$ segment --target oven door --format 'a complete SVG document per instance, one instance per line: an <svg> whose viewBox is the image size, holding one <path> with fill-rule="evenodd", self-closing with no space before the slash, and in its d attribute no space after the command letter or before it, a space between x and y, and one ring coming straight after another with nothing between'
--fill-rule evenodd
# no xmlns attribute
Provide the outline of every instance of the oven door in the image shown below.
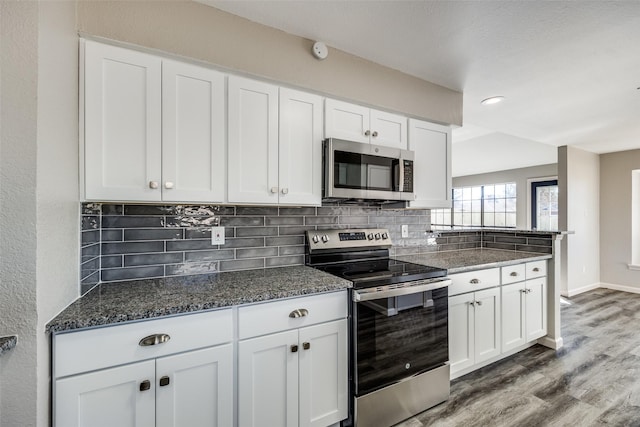
<svg viewBox="0 0 640 427"><path fill-rule="evenodd" d="M358 300L358 292L354 290L353 306L354 346L354 356L353 365L355 393L356 397L362 396L400 381L443 365L448 361L448 290L446 286L424 291L423 287L417 286L416 292L409 293L408 289L404 288L400 295L393 295L391 291L382 292L379 298L369 291L365 297Z"/></svg>

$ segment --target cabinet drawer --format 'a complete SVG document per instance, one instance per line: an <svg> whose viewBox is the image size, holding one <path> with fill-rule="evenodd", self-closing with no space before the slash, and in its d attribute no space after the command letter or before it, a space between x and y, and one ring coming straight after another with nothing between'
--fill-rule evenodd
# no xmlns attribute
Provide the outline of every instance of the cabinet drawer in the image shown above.
<svg viewBox="0 0 640 427"><path fill-rule="evenodd" d="M547 275L547 260L542 260L540 261L530 262L526 263L526 278L529 279L540 277L543 277Z"/></svg>
<svg viewBox="0 0 640 427"><path fill-rule="evenodd" d="M526 277L526 267L524 263L523 264L519 264L507 266L501 268L501 282L503 285L517 282L524 281Z"/></svg>
<svg viewBox="0 0 640 427"><path fill-rule="evenodd" d="M452 283L449 287L449 294L450 296L492 287L499 286L500 282L500 268L494 268L490 269L480 270L449 275L449 277L452 281Z"/></svg>
<svg viewBox="0 0 640 427"><path fill-rule="evenodd" d="M239 326L239 339L243 339L330 321L347 317L347 291L341 291L324 294L290 299L247 306L239 308L238 318ZM302 314L306 309L306 315L299 317L292 317L297 309Z"/></svg>
<svg viewBox="0 0 640 427"><path fill-rule="evenodd" d="M233 339L233 318L231 308L210 312L158 319L96 329L54 335L53 360L55 377L57 378L79 373L166 355L229 342ZM139 342L144 338L156 334L167 334L171 339L161 344L142 346Z"/></svg>

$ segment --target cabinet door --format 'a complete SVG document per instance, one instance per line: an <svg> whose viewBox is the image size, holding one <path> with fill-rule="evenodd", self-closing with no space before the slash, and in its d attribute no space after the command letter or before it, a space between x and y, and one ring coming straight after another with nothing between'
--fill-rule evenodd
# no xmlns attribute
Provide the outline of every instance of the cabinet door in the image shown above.
<svg viewBox="0 0 640 427"><path fill-rule="evenodd" d="M55 381L55 406L54 413L55 427L153 427L155 423L155 361L146 361L74 376L61 379ZM141 391L141 383L149 381L149 388Z"/></svg>
<svg viewBox="0 0 640 427"><path fill-rule="evenodd" d="M156 399L156 427L208 426L230 426L233 422L233 352L231 344L179 354L158 359L156 363L156 384L157 388Z"/></svg>
<svg viewBox="0 0 640 427"><path fill-rule="evenodd" d="M497 287L476 292L474 308L475 312L475 363L479 363L499 355L501 351L501 342L500 337L501 323L500 288Z"/></svg>
<svg viewBox="0 0 640 427"><path fill-rule="evenodd" d="M280 88L279 135L279 185L280 191L279 204L312 205L321 205L322 190L322 98L315 95L284 88Z"/></svg>
<svg viewBox="0 0 640 427"><path fill-rule="evenodd" d="M265 83L233 76L229 76L228 82L228 202L276 204L278 200L278 87Z"/></svg>
<svg viewBox="0 0 640 427"><path fill-rule="evenodd" d="M370 109L365 107L331 99L325 99L325 138L335 138L364 143L369 143Z"/></svg>
<svg viewBox="0 0 640 427"><path fill-rule="evenodd" d="M225 75L216 71L174 61L164 60L162 72L163 119L162 152L162 192L164 201L197 202L224 202L226 191L225 93Z"/></svg>
<svg viewBox="0 0 640 427"><path fill-rule="evenodd" d="M407 150L407 118L403 116L398 115L376 110L370 110L370 141L372 144L392 147Z"/></svg>
<svg viewBox="0 0 640 427"><path fill-rule="evenodd" d="M161 61L158 57L113 46L105 45L85 40L84 57L84 100L84 178L85 198L89 200L158 201L162 198L159 186L161 178Z"/></svg>
<svg viewBox="0 0 640 427"><path fill-rule="evenodd" d="M416 199L410 203L410 207L435 208L450 208L452 195L451 154L451 128L413 119L409 119L409 149L415 152L414 169L414 191Z"/></svg>
<svg viewBox="0 0 640 427"><path fill-rule="evenodd" d="M474 299L473 293L454 296L449 298L449 320L448 324L449 332L449 350L450 366L452 374L466 368L471 367L474 363L474 350L475 344L474 329L475 325L474 318L474 309L472 303Z"/></svg>
<svg viewBox="0 0 640 427"><path fill-rule="evenodd" d="M348 388L347 361L347 323L346 319L300 329L299 336L300 347L299 354L299 370L300 374L299 393L300 426L323 427L339 422L347 417L347 392Z"/></svg>
<svg viewBox="0 0 640 427"><path fill-rule="evenodd" d="M501 293L502 321L502 351L505 352L522 345L526 343L524 314L525 312L525 303L524 282L501 286Z"/></svg>
<svg viewBox="0 0 640 427"><path fill-rule="evenodd" d="M238 401L239 425L245 427L274 426L290 427L298 425L298 353L303 350L298 349L298 330L292 330L247 340L240 341L238 349Z"/></svg>
<svg viewBox="0 0 640 427"><path fill-rule="evenodd" d="M546 335L547 331L547 301L546 278L540 278L526 281L526 288L528 291L526 295L526 343Z"/></svg>

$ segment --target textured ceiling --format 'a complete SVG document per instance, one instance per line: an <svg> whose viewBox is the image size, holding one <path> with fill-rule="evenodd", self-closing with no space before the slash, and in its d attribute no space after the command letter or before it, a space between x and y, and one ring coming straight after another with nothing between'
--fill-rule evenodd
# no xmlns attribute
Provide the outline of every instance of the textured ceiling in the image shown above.
<svg viewBox="0 0 640 427"><path fill-rule="evenodd" d="M598 153L640 148L640 2L582 1L563 2L509 1L404 1L400 0L358 1L297 0L293 1L231 1L201 0L206 4L301 37L323 41L330 46L464 93L464 123L462 128L454 131L454 176L556 162L556 146L569 145ZM480 100L493 95L505 95L505 102L492 106L480 106ZM478 162L478 153L484 153L483 161Z"/></svg>

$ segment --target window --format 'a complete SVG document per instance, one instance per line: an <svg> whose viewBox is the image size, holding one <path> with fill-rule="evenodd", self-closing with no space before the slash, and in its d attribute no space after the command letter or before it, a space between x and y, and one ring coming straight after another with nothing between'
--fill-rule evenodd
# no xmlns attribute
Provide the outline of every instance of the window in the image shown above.
<svg viewBox="0 0 640 427"><path fill-rule="evenodd" d="M452 209L431 209L431 216L432 228L437 229L456 227L516 227L516 183L503 183L477 186L453 188Z"/></svg>

